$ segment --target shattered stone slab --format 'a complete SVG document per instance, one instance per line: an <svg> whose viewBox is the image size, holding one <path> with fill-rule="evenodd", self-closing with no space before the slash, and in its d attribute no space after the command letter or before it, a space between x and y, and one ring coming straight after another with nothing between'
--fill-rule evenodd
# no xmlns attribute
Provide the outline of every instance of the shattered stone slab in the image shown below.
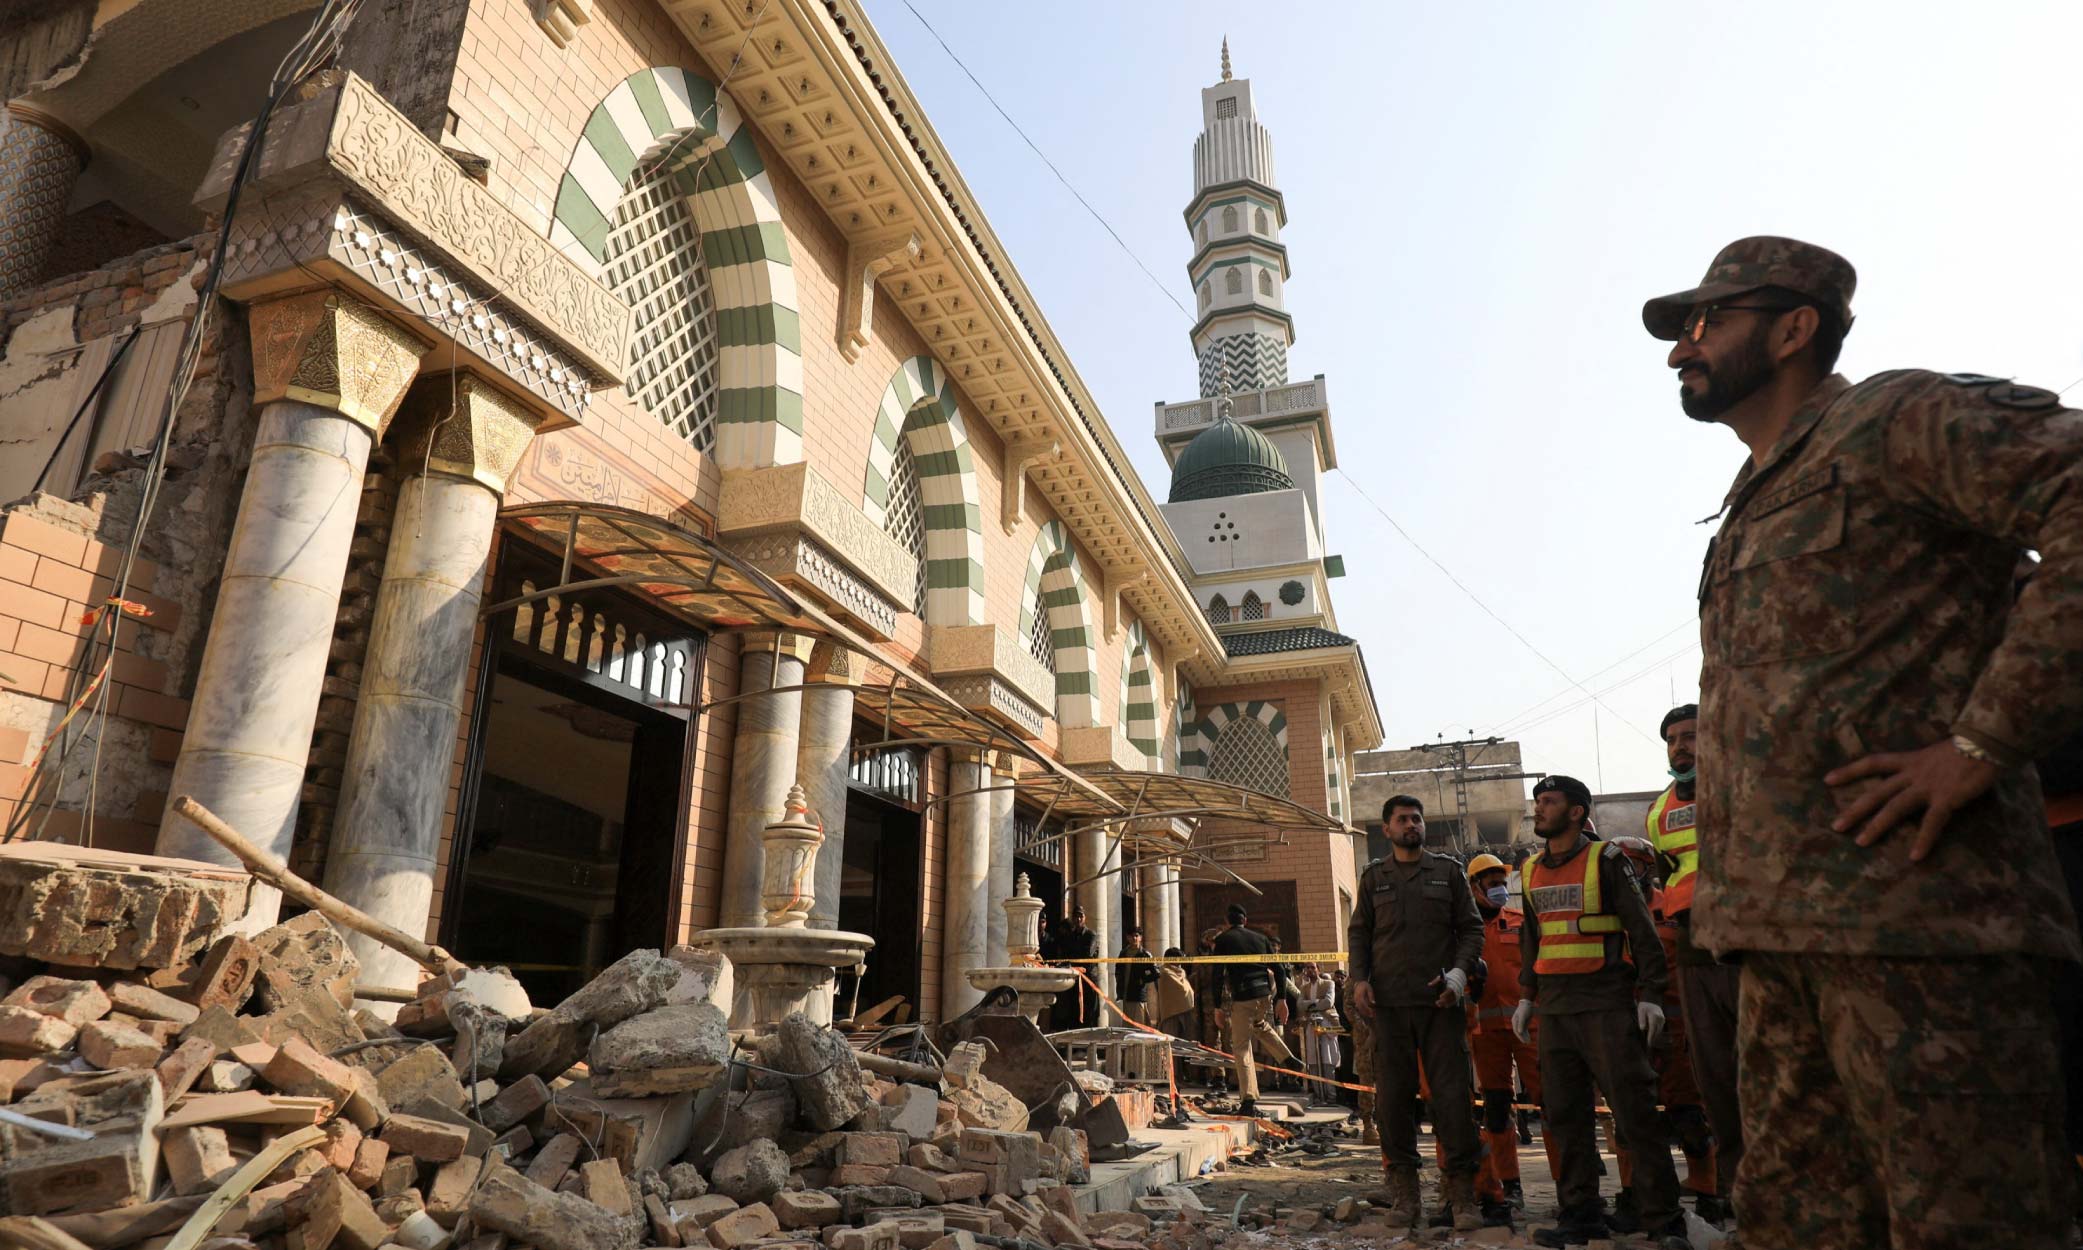
<svg viewBox="0 0 2083 1250"><path fill-rule="evenodd" d="M720 1009L704 1001L662 1007L630 1018L601 1033L592 1043L588 1057L595 1091L607 1096L639 1097L704 1089L727 1067L730 1049L726 1017Z"/></svg>
<svg viewBox="0 0 2083 1250"><path fill-rule="evenodd" d="M517 1243L531 1244L543 1250L635 1250L639 1239L640 1220L614 1215L581 1196L548 1190L504 1166L493 1166L482 1179L471 1199L470 1217L478 1227L506 1233Z"/></svg>
<svg viewBox="0 0 2083 1250"><path fill-rule="evenodd" d="M196 861L37 842L0 845L0 954L24 956L63 966L123 969L174 967L192 960L246 909L251 881L244 871Z"/></svg>
<svg viewBox="0 0 2083 1250"><path fill-rule="evenodd" d="M630 1018L664 1005L667 997L683 976L683 967L652 949L639 949L622 957L550 1011L507 1039L498 1076L508 1081L533 1072L547 1078L559 1075L582 1058L596 1030L608 1030Z"/></svg>

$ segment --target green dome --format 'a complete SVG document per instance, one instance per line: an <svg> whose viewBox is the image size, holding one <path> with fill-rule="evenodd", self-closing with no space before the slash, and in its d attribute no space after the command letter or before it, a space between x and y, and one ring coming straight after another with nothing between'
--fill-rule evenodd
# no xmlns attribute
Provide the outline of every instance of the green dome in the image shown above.
<svg viewBox="0 0 2083 1250"><path fill-rule="evenodd" d="M1188 443L1176 463L1169 496L1172 503L1293 489L1296 485L1277 446L1256 430L1225 417Z"/></svg>

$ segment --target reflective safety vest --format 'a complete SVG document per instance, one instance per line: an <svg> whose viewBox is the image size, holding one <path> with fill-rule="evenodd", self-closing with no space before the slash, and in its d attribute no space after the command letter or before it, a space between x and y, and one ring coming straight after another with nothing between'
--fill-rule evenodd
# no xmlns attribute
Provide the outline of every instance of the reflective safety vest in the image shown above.
<svg viewBox="0 0 2083 1250"><path fill-rule="evenodd" d="M1529 921L1539 920L1539 941L1535 970L1539 976L1595 973L1607 966L1606 936L1623 932L1622 920L1603 906L1600 866L1604 843L1588 843L1581 853L1582 868L1570 863L1556 869L1546 865L1544 855L1529 859L1522 880L1522 906Z"/></svg>
<svg viewBox="0 0 2083 1250"><path fill-rule="evenodd" d="M1674 786L1667 789L1650 808L1646 820L1649 839L1658 851L1673 858L1678 866L1665 882L1663 888L1664 907L1671 917L1689 911L1693 904L1698 871L1698 847L1695 823L1697 806L1694 801L1676 799Z"/></svg>

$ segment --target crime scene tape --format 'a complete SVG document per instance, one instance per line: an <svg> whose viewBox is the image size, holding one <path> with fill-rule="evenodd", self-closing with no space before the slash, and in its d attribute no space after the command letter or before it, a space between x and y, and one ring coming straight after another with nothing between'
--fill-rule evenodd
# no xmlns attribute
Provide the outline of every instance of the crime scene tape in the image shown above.
<svg viewBox="0 0 2083 1250"><path fill-rule="evenodd" d="M1270 955L1231 955L1164 957L1159 956L1052 959L1043 960L1046 966L1095 965L1138 963L1153 963L1163 967L1200 964L1269 963L1301 964L1308 963L1345 963L1348 957L1346 952L1288 954L1283 952Z"/></svg>

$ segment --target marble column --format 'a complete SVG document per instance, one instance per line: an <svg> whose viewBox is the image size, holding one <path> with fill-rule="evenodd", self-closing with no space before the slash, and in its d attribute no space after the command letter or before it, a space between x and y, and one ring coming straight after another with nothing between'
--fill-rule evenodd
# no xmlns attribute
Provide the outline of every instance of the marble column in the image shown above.
<svg viewBox="0 0 2083 1250"><path fill-rule="evenodd" d="M803 704L800 691L785 691L741 700L736 704L737 725L732 747L730 799L720 901L720 927L761 927L766 922L762 900L765 827L782 819L789 789L795 782ZM784 635L777 650L773 635L754 635L746 636L740 662L739 694L803 685L810 640Z"/></svg>
<svg viewBox="0 0 2083 1250"><path fill-rule="evenodd" d="M311 292L249 308L258 427L169 794L192 796L257 845L287 860L369 454L405 395L426 345L367 306L336 292ZM228 851L169 809L157 836L157 853L234 864ZM256 881L242 932L268 927L279 913L279 893Z"/></svg>
<svg viewBox="0 0 2083 1250"><path fill-rule="evenodd" d="M1170 864L1159 860L1142 866L1138 896L1142 903L1146 941L1154 953L1162 954L1165 949L1177 943L1173 935L1175 927L1170 909L1171 895L1168 883Z"/></svg>
<svg viewBox="0 0 2083 1250"><path fill-rule="evenodd" d="M1087 881L1077 890L1078 900L1086 909L1088 925L1098 937L1099 954L1103 959L1118 954L1120 937L1116 916L1121 885L1118 872ZM1109 829L1085 830L1075 835L1076 849L1075 879L1089 878L1119 864L1119 854ZM1109 964L1086 970L1101 987L1111 992L1112 978ZM1102 1008L1102 1017L1111 1017L1112 1013Z"/></svg>
<svg viewBox="0 0 2083 1250"><path fill-rule="evenodd" d="M423 933L428 923L445 802L491 544L505 484L542 417L472 374L421 377L400 409L397 461L406 471L391 524L391 537L375 606L324 880L327 891L408 933ZM347 942L361 961L364 982L410 989L420 973L411 959L359 934L348 933Z"/></svg>
<svg viewBox="0 0 2083 1250"><path fill-rule="evenodd" d="M0 300L35 287L62 226L75 184L89 157L89 148L76 134L52 117L24 104L14 103L0 113Z"/></svg>
<svg viewBox="0 0 2083 1250"><path fill-rule="evenodd" d="M821 823L825 840L818 850L814 877L815 900L808 924L811 928L837 930L846 822L849 749L853 730L855 659L848 650L821 641L813 649L806 673L808 688L801 694L801 719L797 751L796 782L803 787L811 814Z"/></svg>
<svg viewBox="0 0 2083 1250"><path fill-rule="evenodd" d="M1016 840L1014 787L1016 776L1006 754L1000 753L990 775L990 784L995 788L989 797L990 819L990 863L987 884L988 914L987 967L1008 967L1010 948L1005 900L1013 895L1017 870L1013 859Z"/></svg>
<svg viewBox="0 0 2083 1250"><path fill-rule="evenodd" d="M981 1002L982 992L967 982L967 972L988 964L991 796L976 791L991 783L992 770L972 752L951 751L945 846L945 923L942 950L942 1017L952 1018Z"/></svg>
<svg viewBox="0 0 2083 1250"><path fill-rule="evenodd" d="M1177 946L1190 955L1194 950L1187 944L1184 923L1183 896L1180 865L1174 861L1164 867L1165 891L1170 929L1170 945Z"/></svg>

